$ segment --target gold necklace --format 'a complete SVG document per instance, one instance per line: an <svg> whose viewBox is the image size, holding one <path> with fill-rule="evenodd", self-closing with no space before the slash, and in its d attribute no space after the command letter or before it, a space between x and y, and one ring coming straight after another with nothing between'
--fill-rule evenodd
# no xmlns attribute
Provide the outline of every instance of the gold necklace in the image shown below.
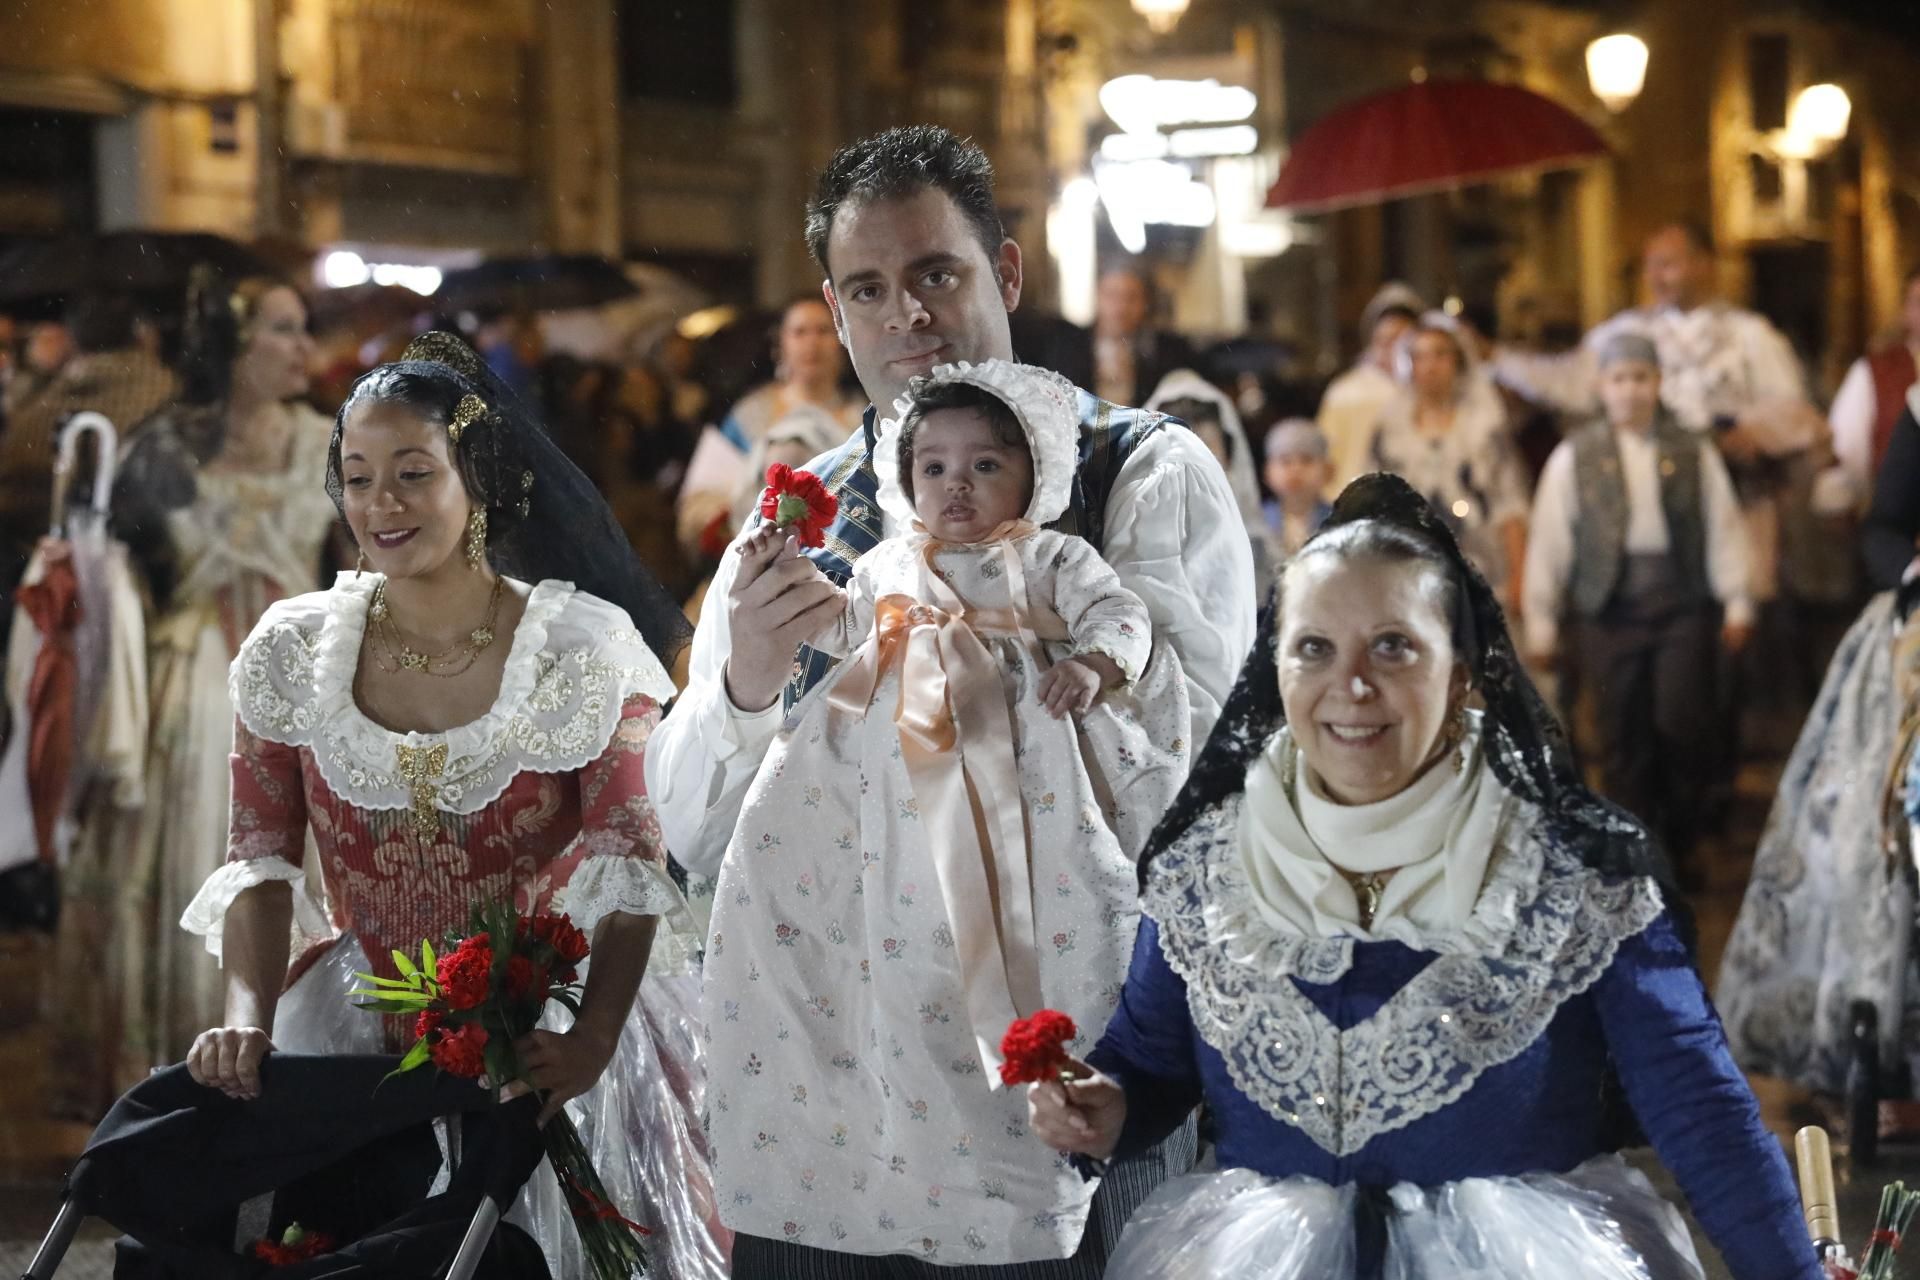
<svg viewBox="0 0 1920 1280"><path fill-rule="evenodd" d="M495 576L484 621L463 640L442 653L434 654L416 651L402 639L392 619L386 596L386 582L383 578L376 586L369 610L369 635L375 643L375 662L387 674L405 671L421 673L440 678L453 678L470 669L481 653L491 646L496 638L495 627L503 594L504 577Z"/></svg>
<svg viewBox="0 0 1920 1280"><path fill-rule="evenodd" d="M1370 930L1378 910L1386 883L1394 873L1392 869L1365 873L1354 872L1329 863L1348 882L1354 893L1359 911L1361 928Z"/></svg>

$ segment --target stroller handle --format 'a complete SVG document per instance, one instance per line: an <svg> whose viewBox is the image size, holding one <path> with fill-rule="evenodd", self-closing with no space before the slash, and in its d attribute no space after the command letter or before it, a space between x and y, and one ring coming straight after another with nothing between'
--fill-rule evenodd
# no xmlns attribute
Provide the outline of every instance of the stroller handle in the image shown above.
<svg viewBox="0 0 1920 1280"><path fill-rule="evenodd" d="M52 1280L62 1259L73 1241L84 1215L75 1198L71 1194L63 1200L55 1220L20 1280Z"/></svg>
<svg viewBox="0 0 1920 1280"><path fill-rule="evenodd" d="M446 1280L471 1280L478 1268L488 1245L502 1215L500 1204L490 1195L483 1198L447 1273Z"/></svg>

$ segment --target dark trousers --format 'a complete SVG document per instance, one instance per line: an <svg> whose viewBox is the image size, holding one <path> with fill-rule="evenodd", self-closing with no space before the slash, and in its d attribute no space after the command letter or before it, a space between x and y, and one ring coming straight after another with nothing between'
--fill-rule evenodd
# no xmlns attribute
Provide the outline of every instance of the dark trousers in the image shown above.
<svg viewBox="0 0 1920 1280"><path fill-rule="evenodd" d="M1713 781L1724 738L1715 712L1719 609L1686 602L1665 556L1632 556L1620 589L1602 614L1579 624L1575 657L1582 683L1594 693L1604 793L1648 824L1678 868L1685 868L1698 836L1703 793Z"/></svg>
<svg viewBox="0 0 1920 1280"><path fill-rule="evenodd" d="M1070 1258L989 1266L939 1265L908 1255L863 1255L839 1253L742 1234L735 1237L732 1258L732 1280L1100 1280L1126 1221L1164 1179L1192 1168L1196 1128L1192 1120L1160 1147L1112 1165L1095 1194L1083 1238Z"/></svg>

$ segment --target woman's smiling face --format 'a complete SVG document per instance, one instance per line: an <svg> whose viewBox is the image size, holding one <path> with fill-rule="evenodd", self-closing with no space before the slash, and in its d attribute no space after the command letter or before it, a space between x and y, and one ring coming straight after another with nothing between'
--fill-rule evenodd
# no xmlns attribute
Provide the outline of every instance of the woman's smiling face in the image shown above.
<svg viewBox="0 0 1920 1280"><path fill-rule="evenodd" d="M1444 751L1443 736L1454 700L1465 693L1465 671L1454 654L1441 570L1429 564L1366 553L1308 552L1286 570L1277 661L1281 696L1290 730L1305 762L1329 798L1344 804L1370 804L1397 794L1420 776Z"/></svg>

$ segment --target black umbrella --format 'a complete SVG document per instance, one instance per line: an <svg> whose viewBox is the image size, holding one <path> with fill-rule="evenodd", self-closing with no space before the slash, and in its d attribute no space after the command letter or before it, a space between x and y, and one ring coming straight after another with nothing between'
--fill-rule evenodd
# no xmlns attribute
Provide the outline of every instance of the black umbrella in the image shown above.
<svg viewBox="0 0 1920 1280"><path fill-rule="evenodd" d="M268 1236L275 1239L293 1222L339 1241L336 1250L276 1273L294 1280L414 1280L443 1273L484 1201L508 1205L543 1156L532 1095L501 1105L476 1084L424 1069L386 1080L397 1056L300 1056L275 1053L264 1059L261 1097L241 1103L193 1082L183 1066L159 1072L121 1098L100 1125L68 1180L69 1201L80 1213L104 1218L132 1237L121 1242L115 1276L130 1280L247 1280L269 1274L263 1264L233 1248L239 1207L261 1193L274 1193ZM546 1280L548 1272L536 1244L516 1228L501 1224L476 1275L501 1280ZM432 1191L443 1157L431 1122L435 1116L458 1116L461 1160L445 1190Z"/></svg>
<svg viewBox="0 0 1920 1280"><path fill-rule="evenodd" d="M184 300L193 268L204 264L230 279L274 274L273 267L245 246L210 233L127 231L66 236L15 248L0 257L0 307L21 311L53 311L75 296L95 292L135 293Z"/></svg>
<svg viewBox="0 0 1920 1280"><path fill-rule="evenodd" d="M448 312L466 311L493 313L520 311L549 311L596 307L635 295L639 291L616 262L591 254L550 255L496 259L446 273L433 299L436 306Z"/></svg>

